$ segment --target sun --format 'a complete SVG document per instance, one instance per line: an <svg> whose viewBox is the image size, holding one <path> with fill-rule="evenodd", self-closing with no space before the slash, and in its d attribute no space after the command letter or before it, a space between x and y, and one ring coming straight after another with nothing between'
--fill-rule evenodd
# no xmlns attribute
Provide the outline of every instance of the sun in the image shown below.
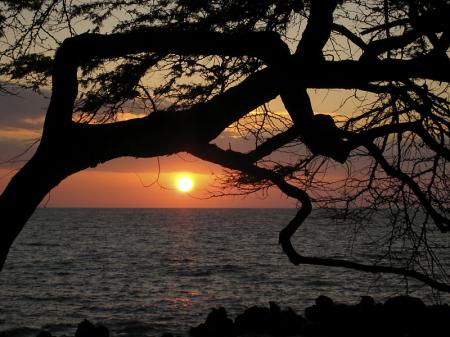
<svg viewBox="0 0 450 337"><path fill-rule="evenodd" d="M177 186L178 190L185 193L191 191L194 185L192 179L191 179L188 177L182 177L177 180Z"/></svg>

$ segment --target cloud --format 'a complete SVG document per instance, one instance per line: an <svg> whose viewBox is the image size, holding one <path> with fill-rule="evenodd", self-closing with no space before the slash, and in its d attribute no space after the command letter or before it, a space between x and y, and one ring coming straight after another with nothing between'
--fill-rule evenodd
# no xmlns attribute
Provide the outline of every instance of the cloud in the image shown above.
<svg viewBox="0 0 450 337"><path fill-rule="evenodd" d="M24 123L31 126L37 126L41 127L43 125L45 117L43 114L42 116L32 117L26 117L21 120Z"/></svg>
<svg viewBox="0 0 450 337"><path fill-rule="evenodd" d="M0 141L23 141L27 142L30 141L34 141L39 138L40 138L41 134L41 131L23 128L5 127L7 128L0 128Z"/></svg>
<svg viewBox="0 0 450 337"><path fill-rule="evenodd" d="M41 128L43 120L49 101L48 97L48 92L44 92L42 96L30 90L22 89L16 89L15 91L18 95L0 94L0 125L2 128L9 127L22 127L26 128L33 124L35 128Z"/></svg>
<svg viewBox="0 0 450 337"><path fill-rule="evenodd" d="M22 154L41 136L45 113L49 102L49 94L47 90L41 95L30 90L16 88L11 89L16 95L0 93L0 160L2 163L2 167L17 167L17 162L10 159ZM24 161L29 158L33 151L29 151L19 158Z"/></svg>

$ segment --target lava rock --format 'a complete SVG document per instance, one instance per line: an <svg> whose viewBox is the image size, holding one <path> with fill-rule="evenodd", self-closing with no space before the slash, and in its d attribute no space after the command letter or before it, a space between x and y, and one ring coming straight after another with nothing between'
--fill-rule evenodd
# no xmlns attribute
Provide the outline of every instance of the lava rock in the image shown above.
<svg viewBox="0 0 450 337"><path fill-rule="evenodd" d="M420 299L408 296L397 296L387 300L384 304L383 312L385 327L385 334L394 335L402 334L413 335L417 335L423 324L426 306Z"/></svg>
<svg viewBox="0 0 450 337"><path fill-rule="evenodd" d="M425 315L426 328L422 330L423 335L435 336L440 337L446 336L450 336L450 308L448 304L442 305L434 305L428 306L426 310Z"/></svg>
<svg viewBox="0 0 450 337"><path fill-rule="evenodd" d="M40 331L37 335L36 337L52 337L51 333L48 331L42 330L44 331Z"/></svg>
<svg viewBox="0 0 450 337"><path fill-rule="evenodd" d="M294 310L290 308L277 312L271 311L272 315L271 324L270 330L268 331L271 335L278 336L294 336L302 334L304 330L306 324L306 320L300 315L296 314Z"/></svg>
<svg viewBox="0 0 450 337"><path fill-rule="evenodd" d="M320 295L315 301L317 307L318 307L321 309L330 309L332 306L333 308L334 303L332 299L324 295Z"/></svg>
<svg viewBox="0 0 450 337"><path fill-rule="evenodd" d="M197 326L190 329L190 335L194 337L212 337L210 336L224 337L235 336L233 324L232 320L227 316L226 310L222 307L213 310L209 313L205 322Z"/></svg>
<svg viewBox="0 0 450 337"><path fill-rule="evenodd" d="M262 333L270 330L272 324L271 309L264 307L253 306L245 310L243 314L237 316L235 320L235 325L236 331L238 335L246 333Z"/></svg>
<svg viewBox="0 0 450 337"><path fill-rule="evenodd" d="M85 319L79 324L78 325L75 335L75 337L109 337L109 331L106 327L102 325L96 326L92 323L89 321Z"/></svg>
<svg viewBox="0 0 450 337"><path fill-rule="evenodd" d="M237 335L248 334L266 334L274 336L291 336L301 334L303 328L305 324L305 320L302 316L298 315L290 308L283 310L274 302L269 302L269 308L256 306L249 308L242 314L237 317L235 321L235 328Z"/></svg>
<svg viewBox="0 0 450 337"><path fill-rule="evenodd" d="M327 296L321 295L315 301L315 305L312 306L305 309L305 317L309 320L314 323L323 323L329 320L331 315L334 304L333 300Z"/></svg>
<svg viewBox="0 0 450 337"><path fill-rule="evenodd" d="M96 333L96 337L109 337L109 329L102 325L99 325L95 327Z"/></svg>

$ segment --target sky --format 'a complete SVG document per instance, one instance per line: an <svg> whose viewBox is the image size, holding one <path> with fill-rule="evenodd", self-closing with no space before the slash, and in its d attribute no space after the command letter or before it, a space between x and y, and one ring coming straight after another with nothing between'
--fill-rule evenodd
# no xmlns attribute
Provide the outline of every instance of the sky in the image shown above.
<svg viewBox="0 0 450 337"><path fill-rule="evenodd" d="M149 159L120 158L78 173L66 179L49 194L42 203L41 207L110 207L141 208L255 208L273 208L296 207L296 201L286 197L277 188L246 196L216 196L223 193L216 179L223 174L222 167L202 161L185 153L176 155ZM3 190L13 175L32 154L36 146L32 144L39 140L50 93L44 91L41 96L31 91L21 90L18 96L0 94L0 190ZM328 92L313 95L313 104L320 112L336 110L342 102ZM193 182L193 188L188 192L180 191L177 187L177 181L183 177L188 177ZM223 145L237 140L224 133L219 140ZM283 112L283 106L278 100L272 103L272 109Z"/></svg>

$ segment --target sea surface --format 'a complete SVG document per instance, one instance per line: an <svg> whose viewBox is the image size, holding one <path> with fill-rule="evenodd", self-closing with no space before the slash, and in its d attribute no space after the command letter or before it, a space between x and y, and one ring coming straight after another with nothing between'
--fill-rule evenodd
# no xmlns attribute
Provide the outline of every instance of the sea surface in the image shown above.
<svg viewBox="0 0 450 337"><path fill-rule="evenodd" d="M283 307L290 306L298 312L313 304L316 297L325 294L340 302L357 303L362 295L372 294L377 301L405 292L404 279L355 272L337 268L292 265L278 246L278 232L295 214L295 209L38 209L13 246L4 269L0 274L0 331L7 331L10 336L35 336L39 329L46 329L57 335L73 336L78 323L85 318L106 325L114 336L161 336L165 331L186 337L189 328L203 322L211 308L224 306L232 317L253 305L267 305L269 301L275 301ZM354 241L354 227L332 222L327 210L318 210L311 215L294 241L294 245L304 254L337 257L348 256L351 252L355 258L370 258L374 253L370 240ZM428 288L410 281L408 290L429 303L438 300ZM375 216L373 230L376 236L377 220ZM449 298L444 296L440 300L449 303ZM448 239L444 244L450 246Z"/></svg>

